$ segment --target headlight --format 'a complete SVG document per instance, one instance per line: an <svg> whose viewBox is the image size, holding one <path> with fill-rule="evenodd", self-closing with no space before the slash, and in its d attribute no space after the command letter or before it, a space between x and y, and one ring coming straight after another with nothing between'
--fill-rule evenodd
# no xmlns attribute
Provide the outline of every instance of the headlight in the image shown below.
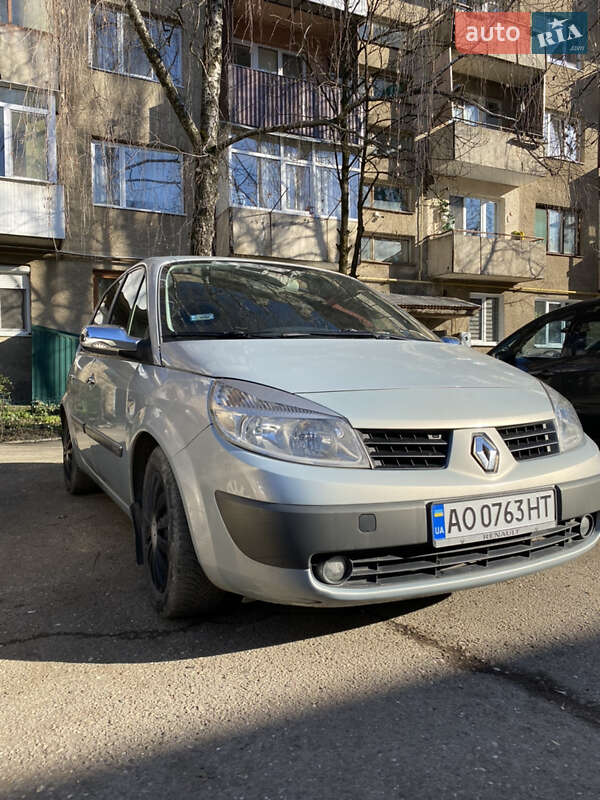
<svg viewBox="0 0 600 800"><path fill-rule="evenodd" d="M547 393L554 410L560 449L563 452L573 449L584 443L584 433L579 418L572 404L563 396L558 392L546 384L542 384Z"/></svg>
<svg viewBox="0 0 600 800"><path fill-rule="evenodd" d="M214 382L209 399L209 409L215 425L225 439L237 446L275 458L302 463L329 466L370 468L370 462L361 440L348 422L328 409L292 394L267 387L240 381L219 381Z"/></svg>

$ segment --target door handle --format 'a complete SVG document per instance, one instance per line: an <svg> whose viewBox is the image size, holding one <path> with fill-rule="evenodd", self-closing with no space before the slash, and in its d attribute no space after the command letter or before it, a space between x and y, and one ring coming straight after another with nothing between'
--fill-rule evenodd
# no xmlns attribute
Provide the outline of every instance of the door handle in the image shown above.
<svg viewBox="0 0 600 800"><path fill-rule="evenodd" d="M89 386L93 387L96 383L96 380L94 375L93 374L88 377L86 382Z"/></svg>

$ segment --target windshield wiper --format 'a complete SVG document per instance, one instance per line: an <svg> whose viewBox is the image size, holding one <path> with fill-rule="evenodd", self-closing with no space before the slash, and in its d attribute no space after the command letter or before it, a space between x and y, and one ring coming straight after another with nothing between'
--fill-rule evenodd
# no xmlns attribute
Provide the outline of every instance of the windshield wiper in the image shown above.
<svg viewBox="0 0 600 800"><path fill-rule="evenodd" d="M216 331L208 331L184 333L175 332L164 336L165 340L197 339L214 338L222 338L226 339L231 338L250 338L254 335L250 332L242 329L230 329L232 330Z"/></svg>

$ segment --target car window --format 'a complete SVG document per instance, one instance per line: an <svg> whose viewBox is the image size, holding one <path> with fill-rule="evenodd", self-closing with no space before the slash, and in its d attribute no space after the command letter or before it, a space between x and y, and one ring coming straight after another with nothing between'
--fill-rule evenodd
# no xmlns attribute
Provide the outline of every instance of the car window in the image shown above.
<svg viewBox="0 0 600 800"><path fill-rule="evenodd" d="M129 334L137 338L144 339L148 338L148 322L147 299L147 285L146 278L144 278L138 293L129 327Z"/></svg>
<svg viewBox="0 0 600 800"><path fill-rule="evenodd" d="M121 285L121 289L115 300L110 316L109 324L117 325L128 331L131 314L140 285L144 277L144 269L138 269L133 272L128 274Z"/></svg>
<svg viewBox="0 0 600 800"><path fill-rule="evenodd" d="M92 320L92 324L99 325L108 324L108 320L112 304L121 281L115 280L107 290L104 295Z"/></svg>
<svg viewBox="0 0 600 800"><path fill-rule="evenodd" d="M521 342L514 350L514 357L555 359L562 356L565 338L573 316L572 313L562 317L543 322Z"/></svg>
<svg viewBox="0 0 600 800"><path fill-rule="evenodd" d="M600 314L586 317L581 319L577 319L571 327L566 338L564 347L565 353L570 356L578 356L594 354L600 356Z"/></svg>
<svg viewBox="0 0 600 800"><path fill-rule="evenodd" d="M431 332L407 313L391 305L381 295L358 282L336 272L265 263L246 264L237 262L187 262L164 267L161 276L161 319L163 335L198 338L232 334L254 336L368 336L379 335L440 342Z"/></svg>

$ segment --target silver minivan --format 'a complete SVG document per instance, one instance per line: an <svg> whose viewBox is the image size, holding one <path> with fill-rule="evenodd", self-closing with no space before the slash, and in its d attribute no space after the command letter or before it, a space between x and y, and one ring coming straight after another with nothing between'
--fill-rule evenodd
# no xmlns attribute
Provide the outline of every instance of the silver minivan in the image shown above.
<svg viewBox="0 0 600 800"><path fill-rule="evenodd" d="M466 348L441 343L428 329L358 281L331 271L283 263L210 258L152 258L128 270L106 292L81 338L62 403L65 482L70 493L82 493L100 486L133 520L138 561L147 565L148 582L156 609L168 618L210 612L234 596L300 605L338 606L385 602L449 592L520 576L562 563L593 548L600 534L600 453L586 436L572 407L559 393L519 370Z"/></svg>

